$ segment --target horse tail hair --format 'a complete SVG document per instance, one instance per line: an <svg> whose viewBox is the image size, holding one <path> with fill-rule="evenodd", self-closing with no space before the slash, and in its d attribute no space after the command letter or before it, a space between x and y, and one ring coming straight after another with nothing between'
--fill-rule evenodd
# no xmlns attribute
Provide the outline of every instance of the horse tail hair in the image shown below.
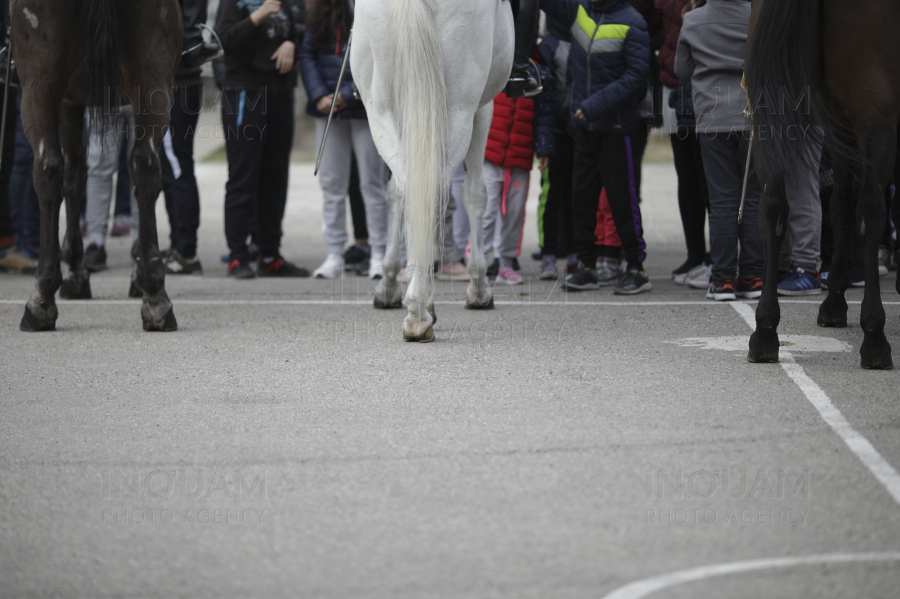
<svg viewBox="0 0 900 599"><path fill-rule="evenodd" d="M785 173L797 168L818 168L818 156L813 156L809 149L810 144L822 142L827 121L812 80L812 62L821 58L811 56L810 36L812 3L820 0L795 0L785 1L769 0L762 5L751 39L745 70L745 79L753 121L754 137L760 151L756 154L762 161L762 170L769 179L782 179Z"/></svg>
<svg viewBox="0 0 900 599"><path fill-rule="evenodd" d="M435 237L439 214L443 213L448 196L444 176L444 166L449 124L444 65L436 13L438 0L389 0L389 34L391 59L388 68L396 73L390 93L407 171L405 185L398 179L398 192L406 217L407 248L410 265L425 269L427 275L433 267Z"/></svg>
<svg viewBox="0 0 900 599"><path fill-rule="evenodd" d="M122 7L122 0L84 0L83 5L83 25L86 41L86 95L85 102L88 108L91 132L99 132L103 126L109 122L118 104L117 93L119 81L120 37L120 22Z"/></svg>

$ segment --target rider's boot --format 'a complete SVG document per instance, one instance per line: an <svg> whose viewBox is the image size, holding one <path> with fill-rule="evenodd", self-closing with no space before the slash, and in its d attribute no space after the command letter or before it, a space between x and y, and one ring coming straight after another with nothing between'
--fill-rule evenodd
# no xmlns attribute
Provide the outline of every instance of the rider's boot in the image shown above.
<svg viewBox="0 0 900 599"><path fill-rule="evenodd" d="M207 62L216 58L221 55L221 48L214 40L210 42L204 41L200 25L205 23L207 19L207 0L180 0L182 5L183 23L183 48L182 65L186 68L196 68Z"/></svg>
<svg viewBox="0 0 900 599"><path fill-rule="evenodd" d="M514 11L515 19L515 44L513 65L509 81L504 91L509 98L530 97L541 93L542 87L539 81L529 75L527 70L530 65L529 58L532 52L538 25L538 0L511 0L514 9L518 3L518 10Z"/></svg>

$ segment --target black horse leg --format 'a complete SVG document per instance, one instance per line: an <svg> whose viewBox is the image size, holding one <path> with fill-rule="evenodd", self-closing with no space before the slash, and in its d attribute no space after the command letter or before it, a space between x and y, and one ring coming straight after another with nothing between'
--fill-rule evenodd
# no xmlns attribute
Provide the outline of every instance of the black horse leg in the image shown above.
<svg viewBox="0 0 900 599"><path fill-rule="evenodd" d="M828 278L828 294L819 309L817 324L822 327L848 327L848 306L844 295L849 286L849 261L854 218L855 195L852 188L853 174L846 165L841 165L834 161L834 186L830 202L830 215L832 224L833 240L832 262Z"/></svg>
<svg viewBox="0 0 900 599"><path fill-rule="evenodd" d="M890 345L885 337L884 330L886 317L881 298L878 268L878 253L887 215L884 202L884 188L889 182L895 159L896 130L891 127L885 127L886 123L878 123L870 127L866 141L864 155L868 160L860 201L857 207L857 224L860 234L864 238L865 274L866 285L861 310L860 323L864 333L864 340L860 351L862 367L866 369L893 369Z"/></svg>
<svg viewBox="0 0 900 599"><path fill-rule="evenodd" d="M70 299L88 299L92 298L89 278L89 274L83 265L83 244L79 229L80 201L85 191L86 179L86 162L83 138L84 120L84 106L63 103L61 118L60 134L65 165L64 185L63 190L67 213L67 225L63 256L70 266L70 274L62 283L60 290L60 297Z"/></svg>
<svg viewBox="0 0 900 599"><path fill-rule="evenodd" d="M40 251L36 276L35 290L25 307L25 311L19 328L24 331L37 331L54 330L58 314L55 302L55 294L61 283L62 278L60 266L58 233L59 227L59 213L63 194L64 160L59 146L57 109L49 88L25 88L23 92L22 111L23 126L31 146L35 149L35 159L33 171L34 186L39 199L41 218Z"/></svg>
<svg viewBox="0 0 900 599"><path fill-rule="evenodd" d="M759 220L760 236L763 244L765 260L763 279L763 290L756 312L756 330L750 338L748 361L753 362L771 363L778 362L779 350L779 342L777 328L780 321L780 310L777 294L777 271L781 245L787 232L789 210L786 196L783 172L778 178L771 178L764 184L759 209Z"/></svg>
<svg viewBox="0 0 900 599"><path fill-rule="evenodd" d="M898 232L898 239L900 236L900 152L896 152L893 181L895 187L894 196L892 202L891 213L895 228ZM898 268L895 286L897 293L900 294L900 268ZM900 251L900 239L899 239L894 250L896 256ZM898 139L900 139L900 127L898 127Z"/></svg>
<svg viewBox="0 0 900 599"><path fill-rule="evenodd" d="M135 141L129 165L129 169L139 210L139 222L137 274L140 288L143 292L141 313L144 331L173 331L178 329L172 306L164 286L165 273L159 250L155 212L155 204L161 189L161 174L158 153L164 131L169 122L168 105L156 104L168 90L158 90L152 95L145 92L140 108L141 112L135 112Z"/></svg>

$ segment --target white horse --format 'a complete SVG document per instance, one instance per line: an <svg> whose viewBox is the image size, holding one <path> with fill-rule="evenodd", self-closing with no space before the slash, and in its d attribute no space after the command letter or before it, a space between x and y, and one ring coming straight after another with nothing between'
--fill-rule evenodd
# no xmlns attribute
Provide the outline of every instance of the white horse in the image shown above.
<svg viewBox="0 0 900 599"><path fill-rule="evenodd" d="M433 269L435 238L439 216L444 214L451 176L461 162L465 164L464 202L471 224L467 309L493 308L493 293L486 278L482 221L488 197L482 171L493 108L492 99L503 90L510 74L513 57L514 28L512 11L507 0L357 0L350 61L353 77L367 111L375 146L394 174L388 191L389 237L384 264L385 276L376 291L374 303L377 308L401 308L401 290L398 280L401 213L406 219L408 270L413 274L404 301L409 311L402 327L406 341L434 341Z"/></svg>

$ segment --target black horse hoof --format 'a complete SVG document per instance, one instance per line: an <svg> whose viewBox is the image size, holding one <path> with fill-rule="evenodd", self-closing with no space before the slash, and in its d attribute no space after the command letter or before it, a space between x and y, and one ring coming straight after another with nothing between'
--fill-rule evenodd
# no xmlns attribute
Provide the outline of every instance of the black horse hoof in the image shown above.
<svg viewBox="0 0 900 599"><path fill-rule="evenodd" d="M752 363L777 363L779 360L779 343L777 333L763 336L756 332L751 335L747 360Z"/></svg>
<svg viewBox="0 0 900 599"><path fill-rule="evenodd" d="M465 305L465 309L472 310L489 310L494 309L494 297L492 296L487 304L483 305L479 305L475 303L468 303Z"/></svg>
<svg viewBox="0 0 900 599"><path fill-rule="evenodd" d="M874 333L865 336L860 352L861 358L861 368L871 370L891 370L893 366L891 354L891 347L883 333L878 334Z"/></svg>
<svg viewBox="0 0 900 599"><path fill-rule="evenodd" d="M399 309L403 307L402 301L388 303L381 301L377 296L373 302L374 308L378 309L387 310Z"/></svg>
<svg viewBox="0 0 900 599"><path fill-rule="evenodd" d="M62 281L59 293L61 298L66 299L92 299L92 294L89 280L88 278L78 281L71 278L67 278Z"/></svg>
<svg viewBox="0 0 900 599"><path fill-rule="evenodd" d="M146 318L142 315L144 332L171 332L176 331L178 327L176 319L174 315L174 311L171 307L164 317L163 321L161 324Z"/></svg>
<svg viewBox="0 0 900 599"><path fill-rule="evenodd" d="M20 330L24 332L32 332L51 331L55 330L56 318L56 313L52 314L52 317L43 318L39 318L33 313L28 305L26 305L25 311L22 319L20 323Z"/></svg>
<svg viewBox="0 0 900 599"><path fill-rule="evenodd" d="M143 298L143 291L134 279L132 279L128 293L129 298Z"/></svg>
<svg viewBox="0 0 900 599"><path fill-rule="evenodd" d="M848 308L846 302L843 297L829 295L820 306L817 321L818 326L830 328L845 328L849 325L847 316Z"/></svg>

